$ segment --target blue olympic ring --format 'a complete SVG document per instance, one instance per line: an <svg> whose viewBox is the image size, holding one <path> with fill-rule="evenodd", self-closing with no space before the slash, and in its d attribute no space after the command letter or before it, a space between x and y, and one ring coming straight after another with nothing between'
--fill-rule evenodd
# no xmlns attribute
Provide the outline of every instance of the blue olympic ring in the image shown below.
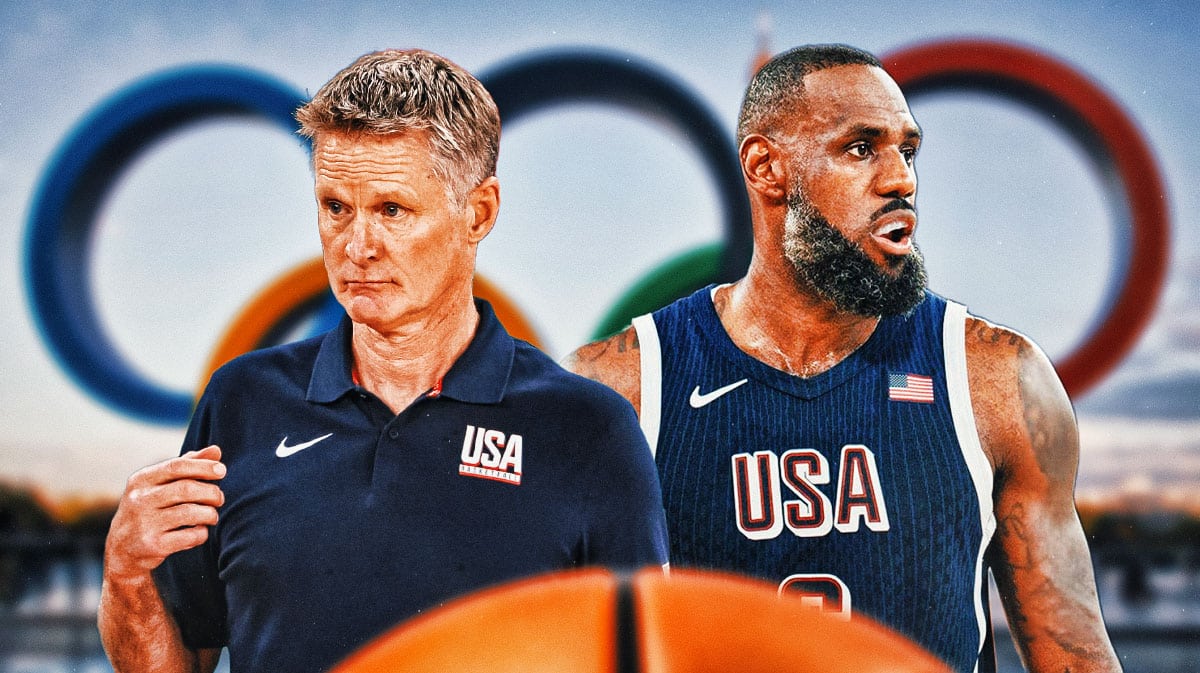
<svg viewBox="0 0 1200 673"><path fill-rule="evenodd" d="M47 168L35 196L25 249L29 299L39 326L59 364L88 392L111 407L143 420L165 424L186 424L191 411L194 395L166 389L146 379L124 361L101 325L88 281L90 239L96 214L119 175L147 148L170 133L204 119L232 115L250 115L266 119L293 133L297 127L291 114L304 100L300 93L264 74L241 68L211 66L182 69L155 75L116 94L96 107L62 143ZM624 55L608 52L550 52L503 65L480 79L494 96L505 123L548 106L585 101L613 103L665 121L696 145L715 182L725 217L725 241L717 280L733 279L742 273L751 255L749 211L732 142L705 104L667 76ZM329 301L307 302L294 311L318 312L318 323L328 323Z"/></svg>
<svg viewBox="0 0 1200 673"><path fill-rule="evenodd" d="M90 112L60 145L46 169L34 197L25 246L27 289L34 316L54 355L76 382L98 399L123 412L148 421L172 424L186 422L193 404L193 394L168 390L144 378L123 359L99 321L89 282L90 245L97 212L123 170L152 145L181 127L212 117L238 115L261 117L293 132L298 127L291 114L304 99L298 91L267 76L235 67L203 66L174 70L154 75L113 95Z"/></svg>
<svg viewBox="0 0 1200 673"><path fill-rule="evenodd" d="M480 78L496 100L503 121L508 122L532 112L558 104L597 102L617 105L664 123L679 133L698 150L714 184L723 216L723 247L717 277L705 281L734 281L744 273L750 261L753 245L749 204L733 140L707 106L689 91L664 74L621 53L598 51L552 51L517 60L487 73Z"/></svg>
<svg viewBox="0 0 1200 673"><path fill-rule="evenodd" d="M99 323L88 283L89 244L96 213L120 173L146 148L180 127L214 116L253 115L294 131L293 110L304 101L298 92L263 74L234 67L194 67L155 75L113 96L90 113L64 141L49 164L34 198L25 250L27 288L36 319L52 351L69 374L97 399L133 416L158 423L185 424L194 398L190 393L168 391L143 378L122 359ZM1160 179L1149 150L1118 106L1071 69L1038 54L1003 44L950 41L913 49L889 56L895 77L913 93L945 87L999 90L1065 119L1064 128L1079 141L1099 132L1109 153L1092 149L1102 173L1114 166L1124 185L1129 208L1118 210L1118 219L1133 219L1131 256L1118 262L1125 279L1111 312L1089 341L1060 366L1067 390L1077 394L1114 366L1144 326L1163 283L1168 224ZM697 146L715 183L724 215L724 241L680 257L642 281L606 316L604 327L627 322L628 317L709 282L735 279L744 271L753 247L749 211L732 142L705 106L674 80L619 53L547 52L504 65L481 78L494 95L505 123L547 106L588 101L616 104L665 122ZM302 319L316 317L309 327L327 326L341 310L328 293L298 303L258 345L269 345ZM1045 69L1058 73L1047 79Z"/></svg>

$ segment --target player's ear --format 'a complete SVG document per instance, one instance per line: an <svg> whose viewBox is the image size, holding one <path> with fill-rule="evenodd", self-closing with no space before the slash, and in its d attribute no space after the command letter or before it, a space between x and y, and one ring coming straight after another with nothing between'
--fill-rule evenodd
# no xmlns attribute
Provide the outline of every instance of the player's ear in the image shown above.
<svg viewBox="0 0 1200 673"><path fill-rule="evenodd" d="M778 144L761 134L749 134L743 140L739 148L739 157L743 174L749 188L767 200L780 201L787 198L787 173L782 150Z"/></svg>
<svg viewBox="0 0 1200 673"><path fill-rule="evenodd" d="M497 218L500 204L499 182L496 176L489 176L468 194L468 206L473 216L470 222L469 238L476 243L486 237L493 227Z"/></svg>

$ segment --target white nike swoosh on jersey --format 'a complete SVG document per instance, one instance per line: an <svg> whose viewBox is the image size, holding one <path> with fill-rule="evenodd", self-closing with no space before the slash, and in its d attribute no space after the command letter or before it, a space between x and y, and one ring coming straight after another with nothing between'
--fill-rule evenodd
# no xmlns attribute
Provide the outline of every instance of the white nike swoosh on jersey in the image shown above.
<svg viewBox="0 0 1200 673"><path fill-rule="evenodd" d="M275 453L279 458L285 458L310 447L332 436L333 433L329 433L320 437L292 446L287 446L287 436L284 437L276 448Z"/></svg>
<svg viewBox="0 0 1200 673"><path fill-rule="evenodd" d="M696 409L702 408L726 394L748 382L748 379L742 379L707 393L701 394L698 385L692 392L689 399L690 406Z"/></svg>

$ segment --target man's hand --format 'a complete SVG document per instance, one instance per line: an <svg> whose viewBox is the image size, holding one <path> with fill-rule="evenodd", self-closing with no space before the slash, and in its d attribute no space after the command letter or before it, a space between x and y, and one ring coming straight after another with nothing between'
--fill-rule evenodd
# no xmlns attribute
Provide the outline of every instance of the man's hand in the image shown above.
<svg viewBox="0 0 1200 673"><path fill-rule="evenodd" d="M142 469L130 477L112 522L106 544L105 569L109 579L145 577L171 554L203 544L208 537L208 526L216 524L218 517L217 509L224 503L224 495L215 482L225 476L226 468L220 461L221 449L214 445Z"/></svg>
<svg viewBox="0 0 1200 673"><path fill-rule="evenodd" d="M212 672L216 666L219 649L192 650L183 645L177 626L163 604L151 574L171 554L203 544L208 536L208 527L216 523L225 496L215 482L226 474L219 447L213 445L142 469L130 477L111 525L105 548L104 573L98 617L101 640L115 670L121 672L152 670L177 673Z"/></svg>

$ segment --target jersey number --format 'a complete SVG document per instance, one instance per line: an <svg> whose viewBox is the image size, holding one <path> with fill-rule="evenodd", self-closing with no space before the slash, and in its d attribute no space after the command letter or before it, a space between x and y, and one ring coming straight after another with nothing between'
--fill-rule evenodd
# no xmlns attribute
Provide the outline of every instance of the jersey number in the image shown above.
<svg viewBox="0 0 1200 673"><path fill-rule="evenodd" d="M823 612L833 614L842 619L849 619L851 612L851 596L848 588L842 580L834 575L822 574L796 574L788 577L779 585L779 595L783 597L796 597L804 604L818 609Z"/></svg>

